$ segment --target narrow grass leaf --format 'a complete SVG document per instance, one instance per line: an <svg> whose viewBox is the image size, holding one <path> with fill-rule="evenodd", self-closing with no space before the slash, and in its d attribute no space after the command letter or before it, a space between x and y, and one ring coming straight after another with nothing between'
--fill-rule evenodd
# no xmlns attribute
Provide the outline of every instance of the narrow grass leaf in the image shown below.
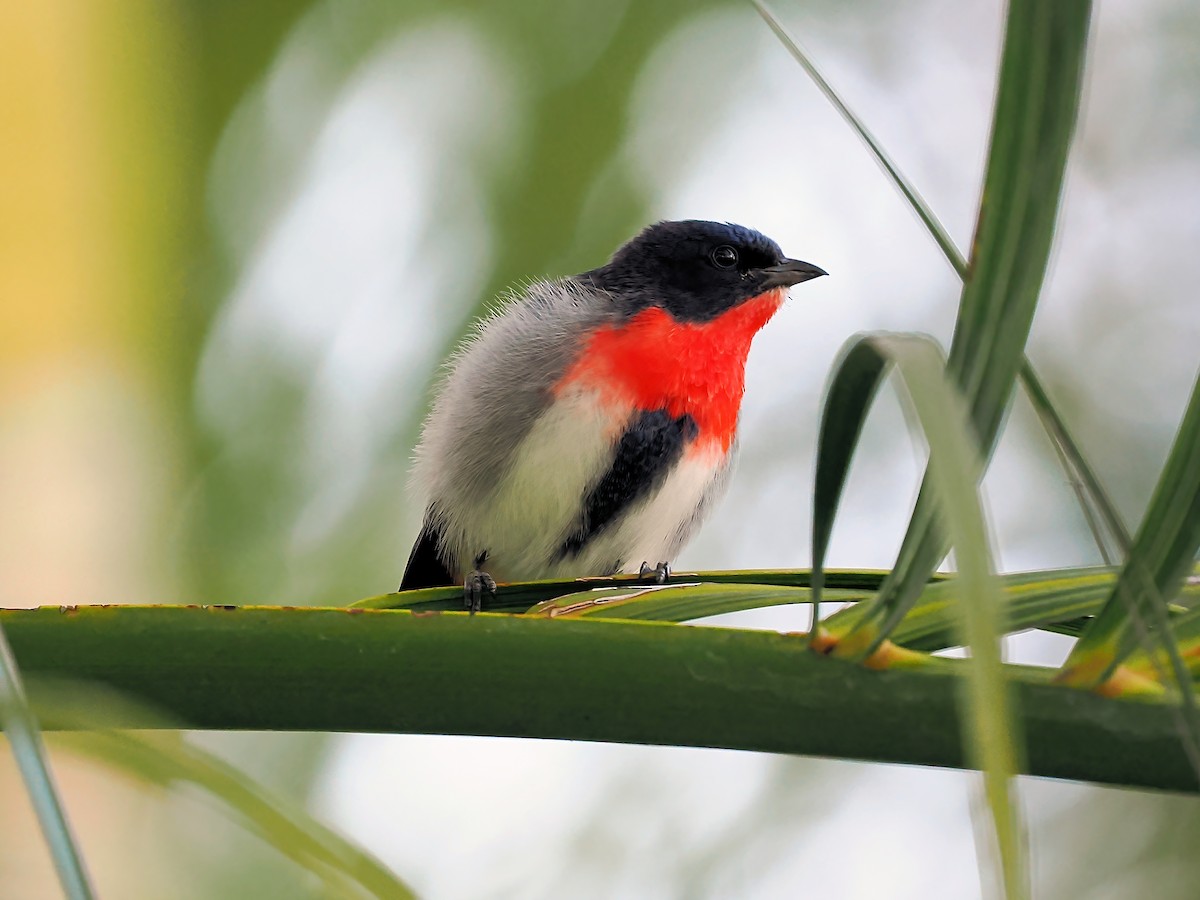
<svg viewBox="0 0 1200 900"><path fill-rule="evenodd" d="M566 596L594 590L635 591L648 586L648 581L635 575L613 576L501 584L494 599L489 598L486 608L488 612L523 613L542 603ZM808 569L777 569L686 572L673 572L668 581L669 585L704 583L727 585L750 585L810 588L812 572ZM405 609L420 612L445 611L462 611L462 588L447 587L415 590L364 598L349 605L349 609ZM854 592L875 592L887 573L877 570L831 570L822 573L826 586Z"/></svg>
<svg viewBox="0 0 1200 900"><path fill-rule="evenodd" d="M524 614L554 618L583 618L670 622L691 622L719 615L776 606L812 603L812 591L798 582L809 583L808 571L786 572L767 570L741 573L697 573L695 581L662 587L650 585L634 589L628 586L596 588L563 594L538 603ZM1003 620L1007 633L1030 629L1045 629L1078 637L1085 623L1102 608L1116 580L1117 569L1094 566L1013 573L998 576L1003 594ZM928 653L962 644L960 616L961 585L951 576L928 586L889 638L907 648ZM867 599L882 573L871 572L851 573L840 570L825 574L840 583L857 582L858 588L824 588L821 596L826 602L855 603ZM1185 583L1179 596L1184 605L1171 605L1173 630L1178 634L1188 619L1187 608L1200 603L1200 581ZM711 579L728 576L747 580L716 582ZM1193 661L1185 655L1187 664L1200 666L1200 658ZM1200 615L1196 615L1195 626L1200 637ZM774 584L784 578L797 584ZM384 595L398 601L406 595ZM1145 664L1144 650L1137 657Z"/></svg>
<svg viewBox="0 0 1200 900"><path fill-rule="evenodd" d="M831 540L833 527L852 459L869 409L887 371L885 360L864 342L852 345L838 364L825 396L819 427L819 441L814 482L812 548L812 596L813 608L810 643L820 636L820 606L824 584L824 563Z"/></svg>
<svg viewBox="0 0 1200 900"><path fill-rule="evenodd" d="M229 764L191 744L174 732L156 733L107 730L80 730L55 734L53 740L79 754L99 760L138 779L165 787L190 786L215 799L218 809L234 817L285 856L320 877L336 896L370 896L392 900L412 900L416 895L376 858L312 818L301 808L269 792ZM86 720L75 725L86 727Z"/></svg>
<svg viewBox="0 0 1200 900"><path fill-rule="evenodd" d="M964 708L969 746L984 775L985 791L994 826L1006 896L1023 898L1029 894L1023 831L1012 780L1020 769L1009 693L1004 679L1000 649L1002 596L993 572L979 491L983 463L964 401L946 380L944 358L933 340L915 335L875 335L854 339L836 369L823 407L817 466L818 495L828 502L840 495L841 485L824 483L823 478L843 478L854 447L845 443L844 435L858 435L881 375L894 365L931 451L927 480L935 507L953 540L959 572L955 580L964 601L957 606L971 655ZM814 526L814 586L820 583L815 574L824 558L818 555ZM857 391L842 390L842 382L859 386ZM847 405L847 397L857 398L862 405ZM830 452L837 452L839 459L829 463Z"/></svg>
<svg viewBox="0 0 1200 900"><path fill-rule="evenodd" d="M1077 671L1088 682L1095 684L1137 645L1131 634L1136 619L1150 620L1161 637L1168 635L1163 600L1172 600L1192 571L1200 545L1200 381L1198 377L1175 440L1130 553L1110 599L1074 649L1064 668L1066 672Z"/></svg>
<svg viewBox="0 0 1200 900"><path fill-rule="evenodd" d="M1122 553L1127 552L1129 541L1113 503L1056 409L1029 359L1024 358L1019 374L1021 381L1073 487L1085 519L1094 536L1101 556L1107 564L1110 560L1103 534L1094 520L1099 517L1115 538ZM965 281L968 273L967 262L941 222L914 185L887 153L882 144L823 76L814 61L765 4L753 0L755 7L780 40L838 112L860 138L896 188L907 201L959 277Z"/></svg>
<svg viewBox="0 0 1200 900"><path fill-rule="evenodd" d="M987 169L969 274L964 286L947 370L967 401L972 425L986 458L993 449L1024 357L1023 352L1050 253L1067 155L1076 122L1090 8L1088 0L1043 3L1036 0L1013 0L1009 7ZM896 563L875 601L865 605L854 620L844 620L850 631L830 627L834 641L843 641L851 631L859 634L834 652L859 658L873 649L906 613L949 548L930 498L930 477L927 473Z"/></svg>
<svg viewBox="0 0 1200 900"><path fill-rule="evenodd" d="M1132 545L1132 539L1118 510L1055 407L1030 361L1026 359L1021 371L1021 380L1035 412L1064 463L1064 467L1100 553L1106 564L1112 564L1104 533L1113 541L1119 558L1127 556Z"/></svg>
<svg viewBox="0 0 1200 900"><path fill-rule="evenodd" d="M54 786L37 722L27 703L19 669L10 649L4 630L0 624L0 727L7 736L45 840L49 848L63 892L70 900L86 900L93 896L89 879Z"/></svg>
<svg viewBox="0 0 1200 900"><path fill-rule="evenodd" d="M906 177L878 140L823 76L810 55L805 51L774 14L761 0L751 0L757 11L826 98L866 145L877 162L904 197L922 222L960 278L966 278L967 263L948 232L916 188Z"/></svg>
<svg viewBox="0 0 1200 900"><path fill-rule="evenodd" d="M767 570L758 574L762 583L712 582L710 572L691 583L663 587L647 586L632 591L627 587L600 588L566 594L539 603L525 614L555 618L595 618L669 622L691 622L719 615L776 606L812 603L812 590L801 586L770 584L780 573ZM1116 580L1116 569L1095 566L1013 573L998 576L1003 594L1003 621L1008 632L1030 629L1049 629L1078 635L1082 623L1101 609ZM929 652L961 645L962 635L959 609L962 587L952 576L929 586L889 638L896 643L913 650ZM870 597L870 589L824 588L822 598L829 602L856 603ZM1200 583L1185 584L1180 599L1187 605L1200 603ZM1183 621L1188 605L1171 607L1176 629ZM840 570L829 575L844 583L849 573ZM860 580L868 585L876 573L863 572Z"/></svg>
<svg viewBox="0 0 1200 900"><path fill-rule="evenodd" d="M1193 570L1200 545L1200 380L1198 376L1182 422L1131 551L1109 599L1073 648L1063 667L1061 679L1065 683L1092 687L1104 682L1140 642L1147 650L1146 661L1152 664L1159 658L1146 645L1158 640L1183 698L1181 736L1200 781L1200 720L1189 670L1175 642L1165 603L1176 596Z"/></svg>

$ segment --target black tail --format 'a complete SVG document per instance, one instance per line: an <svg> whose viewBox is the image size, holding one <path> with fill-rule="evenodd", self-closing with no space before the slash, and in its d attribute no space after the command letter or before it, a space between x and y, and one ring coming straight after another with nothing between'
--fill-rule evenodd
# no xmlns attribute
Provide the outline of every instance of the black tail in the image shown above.
<svg viewBox="0 0 1200 900"><path fill-rule="evenodd" d="M456 585L457 580L438 556L437 549L439 541L438 531L427 523L423 528L411 552L399 591L430 587Z"/></svg>

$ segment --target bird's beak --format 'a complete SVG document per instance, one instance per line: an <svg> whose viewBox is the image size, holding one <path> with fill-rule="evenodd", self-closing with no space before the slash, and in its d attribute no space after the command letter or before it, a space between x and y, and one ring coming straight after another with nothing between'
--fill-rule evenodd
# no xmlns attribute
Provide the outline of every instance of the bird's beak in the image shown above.
<svg viewBox="0 0 1200 900"><path fill-rule="evenodd" d="M786 259L778 265L767 267L762 270L765 276L765 288L786 287L801 283L822 276L829 275L826 271L812 264L798 260Z"/></svg>

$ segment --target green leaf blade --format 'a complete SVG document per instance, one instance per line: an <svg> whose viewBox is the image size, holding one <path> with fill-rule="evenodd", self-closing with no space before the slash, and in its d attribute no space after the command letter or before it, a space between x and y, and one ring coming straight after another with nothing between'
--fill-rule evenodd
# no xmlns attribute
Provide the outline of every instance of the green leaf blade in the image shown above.
<svg viewBox="0 0 1200 900"><path fill-rule="evenodd" d="M982 461L964 400L946 380L944 358L933 339L912 335L873 335L854 339L835 370L823 410L816 472L832 470L842 481L880 378L894 364L931 451L926 483L955 548L959 572L956 580L964 602L958 604L967 644L971 651L964 715L969 724L969 745L983 775L997 840L1006 889L1011 897L1029 894L1021 820L1011 785L1021 767L1009 693L1003 678L1000 648L1002 598L993 570L978 485L982 477ZM880 598L876 605L889 618L907 613L894 596ZM840 496L840 481L817 493L827 503ZM848 403L844 382L871 386L854 394L857 404ZM814 584L820 584L816 573L823 561L814 527ZM857 656L862 645L834 644L834 653ZM818 509L814 500L814 517L832 518L830 509ZM886 635L867 632L867 638L877 647ZM840 459L826 464L821 458L835 452ZM829 440L829 434L854 440Z"/></svg>
<svg viewBox="0 0 1200 900"><path fill-rule="evenodd" d="M1068 478L1076 488L1079 504L1095 538L1102 559L1108 564L1110 559L1103 536L1093 518L1101 519L1122 553L1127 553L1131 542L1114 504L1055 407L1029 359L1022 360L1020 378L1040 421L1059 457ZM885 173L919 218L961 280L965 280L968 273L967 262L932 209L862 120L854 112L821 73L814 60L761 0L752 0L758 12L810 78L859 137Z"/></svg>
<svg viewBox="0 0 1200 900"><path fill-rule="evenodd" d="M865 123L852 110L824 77L812 58L782 24L772 11L760 0L752 0L756 10L824 95L865 144L877 163L909 203L960 278L965 278L967 271L966 260L935 213L916 188L906 177Z"/></svg>
<svg viewBox="0 0 1200 900"><path fill-rule="evenodd" d="M265 790L234 767L171 732L135 732L102 729L65 731L54 736L54 740L78 754L97 759L138 779L165 787L186 783L213 797L221 808L291 860L321 878L336 896L359 896L359 889L383 900L412 900L416 895L377 859L309 816L303 809L294 806ZM89 717L72 716L75 728L89 729Z"/></svg>
<svg viewBox="0 0 1200 900"><path fill-rule="evenodd" d="M965 396L984 457L990 457L1018 374L1024 363L1024 349L1049 258L1067 157L1077 117L1090 12L1088 0L1041 3L1036 0L1013 0L1009 7L990 149L969 274L963 290L947 367ZM949 548L933 513L927 474L895 566L875 602L863 607L840 638L859 633L850 646L860 646L863 635L880 636L896 625L915 600Z"/></svg>
<svg viewBox="0 0 1200 900"><path fill-rule="evenodd" d="M0 729L7 736L48 847L64 894L71 900L90 900L93 893L83 860L69 826L52 779L37 721L28 705L19 668L13 655L2 623L0 623Z"/></svg>
<svg viewBox="0 0 1200 900"><path fill-rule="evenodd" d="M621 621L526 618L519 616L268 607L150 607L2 610L0 615L39 711L51 680L87 681L168 713L174 723L198 728L493 735L731 748L941 766L967 767L960 702L964 667L951 659L932 669L879 671L808 652L800 638L768 632ZM1167 705L1113 699L1046 683L1044 671L1008 666L1004 674L1017 694L1030 774L1193 792L1198 791ZM116 727L161 727L162 719L107 705L96 723Z"/></svg>
<svg viewBox="0 0 1200 900"><path fill-rule="evenodd" d="M1175 647L1165 604L1179 593L1193 570L1200 545L1200 381L1198 377L1177 435L1126 563L1105 605L1073 649L1063 668L1063 677L1067 682L1096 686L1141 643L1145 647L1151 628L1163 645L1189 709L1191 739L1195 746L1200 777L1200 726L1186 666Z"/></svg>

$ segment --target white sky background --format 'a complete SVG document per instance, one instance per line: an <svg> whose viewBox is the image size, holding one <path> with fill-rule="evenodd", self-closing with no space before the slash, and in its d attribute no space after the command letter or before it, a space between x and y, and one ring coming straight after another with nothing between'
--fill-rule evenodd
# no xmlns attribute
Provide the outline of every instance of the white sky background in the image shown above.
<svg viewBox="0 0 1200 900"><path fill-rule="evenodd" d="M297 559L349 512L396 419L409 413L394 384L425 377L428 335L450 326L443 305L472 303L489 262L486 211L473 204L471 174L453 160L487 146L500 156L517 151L507 127L510 74L479 37L452 20L399 36L342 84L325 72L326 20L311 15L294 32L263 87L236 115L216 160L212 213L242 271L206 351L199 388L200 406L215 431L235 436L243 425L232 397L252 383L253 360L266 353L316 377L309 405L311 497L292 529ZM961 773L780 758L748 753L471 738L359 735L344 739L321 788L318 812L377 853L428 897L515 896L972 897L980 894L970 803L976 779ZM926 331L949 343L958 283L933 243L852 135L751 11L740 9L699 18L663 44L646 72L633 110L638 124L623 161L659 195L653 217L726 219L756 227L832 275L801 287L756 342L749 366L738 473L712 522L676 562L680 569L807 566L813 448L821 391L842 343L854 332L885 329ZM1200 279L1200 177L1182 120L1196 111L1159 94L1163 60L1147 49L1167 2L1098 6L1082 140L1073 159L1058 249L1030 352L1047 371L1083 373L1068 401L1091 419L1124 416L1157 472L1195 374L1200 327L1193 287ZM1000 4L910 3L887 37L789 8L783 16L965 246L972 228L999 49ZM1000 565L1005 571L1097 561L1068 491L1019 405L986 482ZM885 390L865 434L831 551L831 566L889 567L906 523L921 460L891 392ZM1021 786L1039 846L1039 823L1089 789L1027 781ZM1117 497L1136 516L1151 485L1120 483L1120 441L1098 452ZM1064 645L1049 636L1018 646L1020 659L1054 661ZM776 610L743 620L765 627L798 628L797 612ZM757 47L750 64L721 51L731 33ZM716 83L736 96L713 123L706 99Z"/></svg>

